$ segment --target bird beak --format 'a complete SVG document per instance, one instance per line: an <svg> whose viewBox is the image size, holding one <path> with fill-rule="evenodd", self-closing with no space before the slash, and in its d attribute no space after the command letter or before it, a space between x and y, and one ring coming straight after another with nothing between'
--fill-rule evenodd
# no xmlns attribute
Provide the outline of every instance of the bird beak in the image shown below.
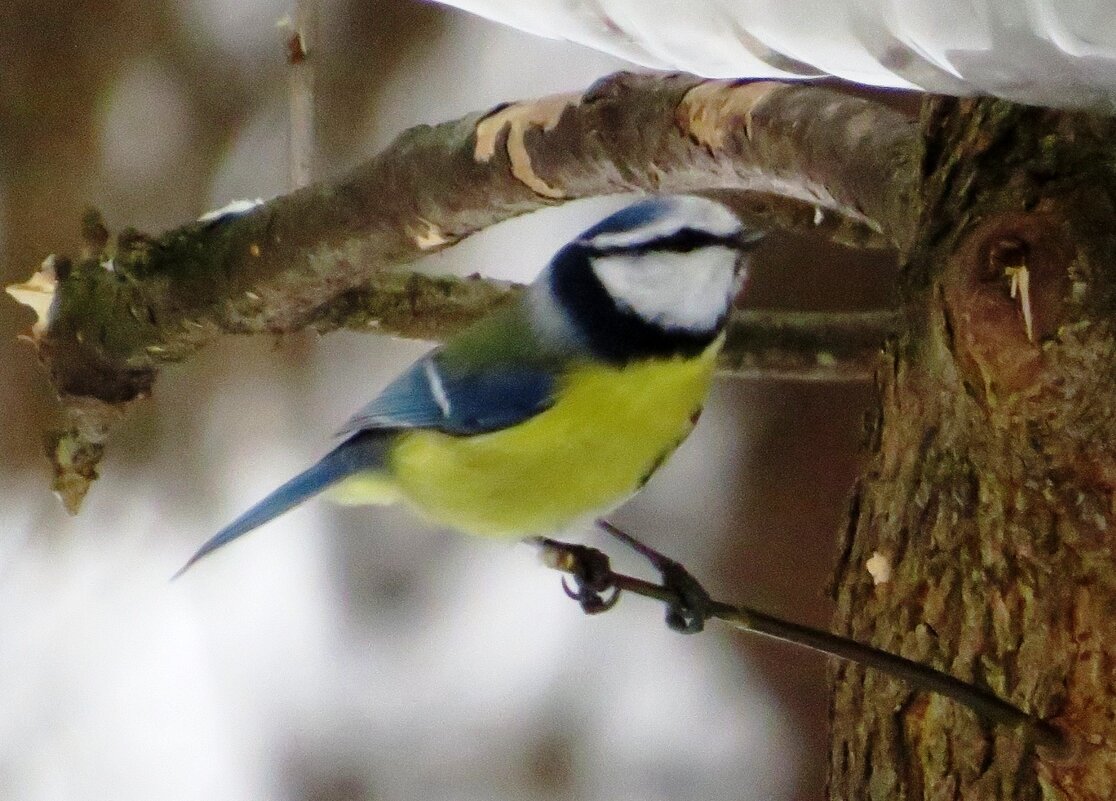
<svg viewBox="0 0 1116 801"><path fill-rule="evenodd" d="M735 238L735 246L738 250L745 251L753 250L767 236L765 231L745 227L741 229Z"/></svg>

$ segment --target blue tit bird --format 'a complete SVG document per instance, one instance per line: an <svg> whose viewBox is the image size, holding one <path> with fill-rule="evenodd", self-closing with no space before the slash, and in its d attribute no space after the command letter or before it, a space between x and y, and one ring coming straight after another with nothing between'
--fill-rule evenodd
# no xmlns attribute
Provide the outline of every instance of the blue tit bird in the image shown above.
<svg viewBox="0 0 1116 801"><path fill-rule="evenodd" d="M559 250L535 281L511 301L419 359L342 427L340 444L310 468L284 484L206 542L182 569L324 490L343 503L388 504L403 501L428 520L472 534L515 538L549 534L609 512L635 493L693 429L708 392L730 309L746 275L747 254L763 238L718 201L683 195L643 199L607 217Z"/></svg>

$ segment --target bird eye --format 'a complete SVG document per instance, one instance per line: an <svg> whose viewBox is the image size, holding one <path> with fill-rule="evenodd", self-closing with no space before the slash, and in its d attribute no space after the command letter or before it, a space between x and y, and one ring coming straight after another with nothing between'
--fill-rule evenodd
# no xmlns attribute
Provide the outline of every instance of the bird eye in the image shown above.
<svg viewBox="0 0 1116 801"><path fill-rule="evenodd" d="M687 253L702 247L726 244L724 239L708 232L690 228L682 228L676 232L655 242L654 250Z"/></svg>

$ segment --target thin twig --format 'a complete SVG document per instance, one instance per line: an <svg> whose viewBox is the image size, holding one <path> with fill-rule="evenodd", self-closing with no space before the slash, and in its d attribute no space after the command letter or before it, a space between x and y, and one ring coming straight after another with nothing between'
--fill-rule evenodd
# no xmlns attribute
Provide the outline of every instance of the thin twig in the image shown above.
<svg viewBox="0 0 1116 801"><path fill-rule="evenodd" d="M317 149L315 123L315 97L314 93L315 75L315 54L313 50L317 45L317 0L296 0L288 38L286 42L289 73L289 186L292 191L308 186L314 181Z"/></svg>
<svg viewBox="0 0 1116 801"><path fill-rule="evenodd" d="M1057 754L1065 753L1068 747L1065 734L1051 724L1023 711L990 691L920 663L832 633L788 621L749 607L708 599L701 611L705 617L720 620L740 630L756 633L875 669L902 680L923 691L933 692L956 701L991 723L1024 731L1038 744ZM581 594L567 592L580 601L587 612L603 612L615 605L618 595L603 600L598 596L611 590L615 593L627 592L656 600L676 609L690 602L674 587L611 571L606 555L595 549L549 540L540 540L544 561L548 566L574 577L581 586ZM602 520L603 527L650 558L681 567ZM587 576L586 563L591 565Z"/></svg>

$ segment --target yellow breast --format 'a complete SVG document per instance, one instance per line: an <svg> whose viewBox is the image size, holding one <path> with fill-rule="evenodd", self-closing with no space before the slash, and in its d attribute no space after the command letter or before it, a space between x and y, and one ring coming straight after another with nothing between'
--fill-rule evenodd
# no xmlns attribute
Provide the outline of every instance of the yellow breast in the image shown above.
<svg viewBox="0 0 1116 801"><path fill-rule="evenodd" d="M689 433L708 392L720 339L697 358L640 362L621 368L586 366L569 373L552 408L518 425L480 436L460 437L424 430L401 434L389 457L389 475L366 476L369 488L375 485L384 501L402 498L431 520L471 533L501 536L522 536L551 533L591 516L602 514L629 498Z"/></svg>

